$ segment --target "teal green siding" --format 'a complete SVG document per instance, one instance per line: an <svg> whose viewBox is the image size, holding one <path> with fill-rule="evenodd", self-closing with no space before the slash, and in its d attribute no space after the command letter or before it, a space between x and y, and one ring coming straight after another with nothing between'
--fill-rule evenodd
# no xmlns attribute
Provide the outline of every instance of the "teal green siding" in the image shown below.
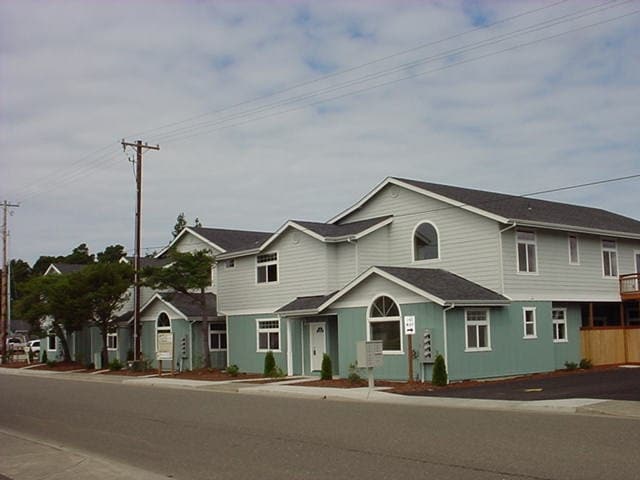
<svg viewBox="0 0 640 480"><path fill-rule="evenodd" d="M228 316L228 337L229 363L237 365L241 372L262 373L264 369L264 362L265 352L257 352L257 346L256 319L272 319L277 318L272 314L258 315ZM287 368L286 347L287 323L285 319L280 319L280 351L274 353L276 364L286 373Z"/></svg>
<svg viewBox="0 0 640 480"><path fill-rule="evenodd" d="M579 363L581 355L580 335L581 319L580 304L566 304L554 303L552 307L567 308L567 336L568 342L553 343L554 351L555 369L560 369L565 368L565 362L572 362Z"/></svg>

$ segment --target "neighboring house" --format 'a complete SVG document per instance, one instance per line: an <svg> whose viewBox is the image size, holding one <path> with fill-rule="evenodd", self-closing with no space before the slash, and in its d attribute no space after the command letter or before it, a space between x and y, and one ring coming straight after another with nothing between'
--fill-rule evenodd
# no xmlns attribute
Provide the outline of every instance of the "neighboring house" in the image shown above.
<svg viewBox="0 0 640 480"><path fill-rule="evenodd" d="M407 379L408 345L402 328L405 317L414 317L416 327L413 348L422 353L424 331L430 333L433 351L444 355L451 379L481 378L553 370L588 356L597 363L640 362L640 323L637 301L621 301L637 295L640 266L640 221L598 209L391 177L384 180L358 202L326 223L289 221L271 235L239 247L223 246L204 234L214 229L189 229L174 243L184 242L182 248L209 245L216 255L215 284L219 312L227 317L228 361L246 371L262 371L264 355L270 349L287 374L308 374L319 371L323 353L330 353L335 374L346 377L356 358L356 342L364 340L383 340L384 364L376 373L380 378ZM416 375L431 377L431 363L424 363L415 359ZM633 274L623 279L622 298L619 275Z"/></svg>

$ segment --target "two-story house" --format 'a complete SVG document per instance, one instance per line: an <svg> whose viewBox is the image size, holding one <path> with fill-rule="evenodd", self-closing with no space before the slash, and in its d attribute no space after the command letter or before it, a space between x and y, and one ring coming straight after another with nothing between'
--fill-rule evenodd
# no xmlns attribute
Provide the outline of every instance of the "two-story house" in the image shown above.
<svg viewBox="0 0 640 480"><path fill-rule="evenodd" d="M215 283L218 313L227 317L227 361L246 371L261 371L264 353L273 350L279 365L290 374L308 374L319 370L323 352L331 356L335 373L345 377L356 358L356 342L363 340L383 340L384 364L376 374L381 378L406 379L409 350L403 328L405 317L413 317L417 329L412 348L420 351L424 330L430 331L434 351L444 354L451 379L479 378L553 370L587 356L599 363L640 362L637 302L621 302L619 273L637 273L640 269L640 221L601 210L561 203L388 177L354 205L325 223L289 221L271 235L239 248L219 248L216 255ZM415 359L416 373L429 379L431 365ZM638 290L637 276L626 282L627 295ZM615 355L611 356L603 343L614 345Z"/></svg>

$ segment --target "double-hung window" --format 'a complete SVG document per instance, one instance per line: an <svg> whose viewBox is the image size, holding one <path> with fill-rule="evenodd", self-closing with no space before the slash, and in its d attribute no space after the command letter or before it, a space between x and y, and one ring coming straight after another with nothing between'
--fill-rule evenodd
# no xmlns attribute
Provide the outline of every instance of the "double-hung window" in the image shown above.
<svg viewBox="0 0 640 480"><path fill-rule="evenodd" d="M537 338L536 325L536 311L535 307L523 307L523 325L524 333L523 338L530 339Z"/></svg>
<svg viewBox="0 0 640 480"><path fill-rule="evenodd" d="M225 322L213 322L209 324L209 349L213 351L227 350L227 337L226 326Z"/></svg>
<svg viewBox="0 0 640 480"><path fill-rule="evenodd" d="M108 333L107 336L107 349L110 350L117 350L118 346L118 337L117 332L112 332L114 333Z"/></svg>
<svg viewBox="0 0 640 480"><path fill-rule="evenodd" d="M47 348L49 351L53 351L57 350L57 338L55 334L53 333L49 333L47 337Z"/></svg>
<svg viewBox="0 0 640 480"><path fill-rule="evenodd" d="M525 231L516 231L518 272L521 273L537 273L536 239L535 232Z"/></svg>
<svg viewBox="0 0 640 480"><path fill-rule="evenodd" d="M579 256L578 241L578 237L574 235L568 235L568 240L569 263L573 265L577 265L580 263Z"/></svg>
<svg viewBox="0 0 640 480"><path fill-rule="evenodd" d="M602 240L602 250L603 272L604 277L613 277L617 278L618 276L617 249L616 240Z"/></svg>
<svg viewBox="0 0 640 480"><path fill-rule="evenodd" d="M553 308L552 311L553 333L553 341L557 343L564 342L568 342L567 333L567 320L566 316L567 312L565 308Z"/></svg>
<svg viewBox="0 0 640 480"><path fill-rule="evenodd" d="M278 255L276 251L275 253L270 253L258 255L256 259L257 269L257 283L273 283L278 281Z"/></svg>
<svg viewBox="0 0 640 480"><path fill-rule="evenodd" d="M469 309L465 311L465 327L466 351L486 351L491 350L490 339L490 334L489 311L485 309Z"/></svg>
<svg viewBox="0 0 640 480"><path fill-rule="evenodd" d="M276 351L280 351L280 319L266 319L264 320L257 320L257 352Z"/></svg>

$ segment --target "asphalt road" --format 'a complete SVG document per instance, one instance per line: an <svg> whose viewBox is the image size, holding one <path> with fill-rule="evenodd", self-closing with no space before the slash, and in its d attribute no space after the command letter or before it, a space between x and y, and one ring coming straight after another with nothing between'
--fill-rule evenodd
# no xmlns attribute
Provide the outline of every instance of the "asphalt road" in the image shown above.
<svg viewBox="0 0 640 480"><path fill-rule="evenodd" d="M309 479L378 478L495 479L636 479L639 471L640 420L591 416L468 410L315 400L204 391L182 390L7 375L0 375L0 426L44 439L50 442L97 453L105 457L177 479Z"/></svg>

